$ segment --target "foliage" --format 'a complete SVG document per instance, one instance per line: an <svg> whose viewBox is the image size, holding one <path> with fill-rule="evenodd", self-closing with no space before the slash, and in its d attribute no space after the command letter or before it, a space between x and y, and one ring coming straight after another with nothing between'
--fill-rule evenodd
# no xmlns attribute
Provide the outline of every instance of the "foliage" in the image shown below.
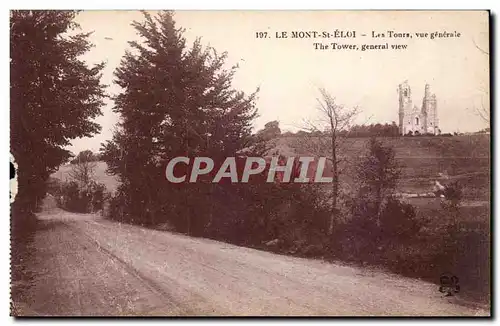
<svg viewBox="0 0 500 326"><path fill-rule="evenodd" d="M94 178L96 166L97 165L95 161L81 160L71 165L71 169L69 173L68 173L70 177L80 185L80 187L85 188L89 187L90 183Z"/></svg>
<svg viewBox="0 0 500 326"><path fill-rule="evenodd" d="M257 136L262 140L267 141L274 139L280 136L281 134L281 130L279 126L279 122L277 121L272 121L267 123L266 122L264 129L260 130L257 132Z"/></svg>
<svg viewBox="0 0 500 326"><path fill-rule="evenodd" d="M373 203L377 214L380 212L381 206L385 198L393 194L396 185L401 173L401 169L395 158L395 152L393 148L388 146L383 146L382 142L372 137L367 145L367 156L358 165L357 170L357 174L360 187L360 196L369 197Z"/></svg>
<svg viewBox="0 0 500 326"><path fill-rule="evenodd" d="M385 146L373 136L368 143L368 152L364 160L359 163L357 169L359 187L358 196L351 201L351 219L345 226L346 236L343 241L344 245L343 250L354 255L360 254L364 251L371 251L380 246L392 241L402 242L407 238L413 236L419 232L424 223L422 219L417 219L415 209L412 205L399 201L393 197L395 188L401 172L400 168L395 159L394 148Z"/></svg>
<svg viewBox="0 0 500 326"><path fill-rule="evenodd" d="M462 187L458 181L455 181L446 185L445 184L444 195L446 199L454 202L458 202L462 200L463 195L462 191Z"/></svg>
<svg viewBox="0 0 500 326"><path fill-rule="evenodd" d="M251 131L252 122L257 113L255 106L256 93L247 95L232 88L231 84L236 68L225 69L226 53L219 54L211 47L203 48L198 38L189 49L183 36L184 30L176 27L173 12L164 11L155 16L144 13L144 21L132 23L141 38L141 42L130 42L132 49L125 54L120 65L115 71L116 83L123 91L115 97L114 112L118 113L121 120L112 140L102 145L102 158L108 165L108 172L119 176L122 182L119 195L129 218L144 224L157 224L166 216L178 220L175 224L183 231L190 233L202 228L204 219L189 203L198 202L201 212L210 214L210 210L202 208L217 200L212 198L216 193L211 185L201 183L177 185L171 185L164 180L164 169L169 159L178 156L209 156L216 161L229 156L236 156L239 151L252 145L253 138Z"/></svg>
<svg viewBox="0 0 500 326"><path fill-rule="evenodd" d="M339 205L338 200L340 191L339 187L340 183L340 176L343 172L340 164L344 162L344 158L340 158L340 148L345 137L341 134L349 129L354 119L360 111L358 107L348 108L337 102L335 97L323 88L318 89L322 97L317 99L320 117L318 122L314 122L308 121L306 128L308 130L305 139L312 138L317 138L318 143L316 156L322 156L326 149L327 157L332 167L332 171L333 175L331 193L330 217L329 224L327 231L328 235L332 236L335 221L339 216Z"/></svg>
<svg viewBox="0 0 500 326"><path fill-rule="evenodd" d="M58 201L59 206L64 209L72 212L87 213L92 213L103 209L104 200L107 195L105 185L91 180L86 188L82 188L78 182L72 181L61 183L59 189L56 190L54 194Z"/></svg>
<svg viewBox="0 0 500 326"><path fill-rule="evenodd" d="M443 193L445 199L442 203L442 208L455 219L459 217L460 211L460 205L463 198L463 189L458 180L448 184L443 187L445 187Z"/></svg>
<svg viewBox="0 0 500 326"><path fill-rule="evenodd" d="M92 120L100 114L104 96L104 86L100 84L100 77L104 64L88 67L81 58L92 46L88 40L89 33L77 33L78 24L74 23L75 11L19 10L10 13L10 56L11 150L18 164L19 178L19 192L13 207L13 223L15 228L23 223L21 219L36 210L36 206L45 195L46 178L71 156L64 147L70 144L71 140L80 137L89 137L100 131L100 126Z"/></svg>
<svg viewBox="0 0 500 326"><path fill-rule="evenodd" d="M392 124L384 123L386 124L379 124L381 123L366 125L356 125L352 126L349 130L344 132L345 136L350 137L399 137L399 128L393 120Z"/></svg>
<svg viewBox="0 0 500 326"><path fill-rule="evenodd" d="M88 162L94 162L99 160L97 155L95 154L90 150L86 150L79 152L79 153L72 161L71 159L71 164L74 164Z"/></svg>
<svg viewBox="0 0 500 326"><path fill-rule="evenodd" d="M392 241L396 240L402 242L411 237L415 236L427 222L425 220L417 218L415 207L408 203L402 202L392 197L389 197L386 202L380 215L380 222L381 234L384 239Z"/></svg>
<svg viewBox="0 0 500 326"><path fill-rule="evenodd" d="M393 197L387 197L384 202L380 212L377 211L376 204L372 201L365 198L359 198L353 201L352 206L352 218L339 230L345 233L339 237L342 244L343 254L349 257L364 257L370 253L378 255L378 251L393 243L404 244L410 239L418 234L422 228L429 221L417 217L415 208L411 204L403 202Z"/></svg>

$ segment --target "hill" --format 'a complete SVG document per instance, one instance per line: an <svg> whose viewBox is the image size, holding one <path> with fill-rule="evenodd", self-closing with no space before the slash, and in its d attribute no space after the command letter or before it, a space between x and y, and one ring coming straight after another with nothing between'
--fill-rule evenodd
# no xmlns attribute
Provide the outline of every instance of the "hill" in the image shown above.
<svg viewBox="0 0 500 326"><path fill-rule="evenodd" d="M444 137L414 137L378 138L387 146L392 146L396 153L396 159L402 167L402 174L398 187L399 192L421 192L430 191L436 179L445 184L452 180L457 180L466 187L465 192L465 197L484 200L489 199L490 177L490 140L489 135L468 135L464 136ZM344 189L352 190L355 183L354 177L356 164L366 153L369 138L347 138L339 149L340 155L346 161L343 165L344 173L341 179ZM284 152L290 152L290 148L297 155L319 155L328 156L327 150L321 151L317 150L319 142L318 138L310 137L281 137L276 142L275 147L279 150L284 149ZM327 139L322 139L323 143Z"/></svg>
<svg viewBox="0 0 500 326"><path fill-rule="evenodd" d="M106 173L107 165L105 162L98 161L100 162L96 162L96 166L95 173L94 177L96 181L104 184L109 192L115 192L119 184L118 178L112 175L109 175ZM72 180L69 174L71 170L71 164L67 164L60 167L60 169L50 176L63 181L68 181Z"/></svg>

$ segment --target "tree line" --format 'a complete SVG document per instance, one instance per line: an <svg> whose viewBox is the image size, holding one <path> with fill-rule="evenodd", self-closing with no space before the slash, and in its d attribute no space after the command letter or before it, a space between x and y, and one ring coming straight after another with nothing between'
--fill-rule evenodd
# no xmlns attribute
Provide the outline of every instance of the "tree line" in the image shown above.
<svg viewBox="0 0 500 326"><path fill-rule="evenodd" d="M390 123L392 124L387 123L383 124L379 123L374 124L352 125L338 131L338 135L341 137L360 138L367 137L365 138L376 137L397 137L401 136L398 127L395 122ZM283 133L279 132L278 135L288 137L299 136L297 137L312 136L317 136L326 135L329 133L329 129L325 130L304 130L302 129L294 133L289 131ZM270 130L267 126L263 130ZM277 123L277 121L272 121L271 123Z"/></svg>

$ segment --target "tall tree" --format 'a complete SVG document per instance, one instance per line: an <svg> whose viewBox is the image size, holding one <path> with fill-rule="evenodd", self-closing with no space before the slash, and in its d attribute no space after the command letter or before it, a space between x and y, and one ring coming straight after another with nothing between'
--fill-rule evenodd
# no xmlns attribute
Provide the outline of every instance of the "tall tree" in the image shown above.
<svg viewBox="0 0 500 326"><path fill-rule="evenodd" d="M28 215L36 209L36 205L45 194L45 181L56 168L70 157L70 152L64 149L72 139L79 137L88 137L100 131L100 126L92 120L100 114L105 94L100 79L103 63L89 67L81 58L92 46L88 39L90 33L83 33L76 31L79 27L74 21L76 11L62 11L30 10L28 11L10 11L10 87L11 109L11 151L15 158L19 168L19 190L13 209L14 222Z"/></svg>
<svg viewBox="0 0 500 326"><path fill-rule="evenodd" d="M331 235L334 229L335 219L338 214L338 202L340 182L340 176L342 173L342 164L345 163L346 158L340 156L341 148L344 143L346 132L351 126L359 111L359 107L349 108L337 103L335 98L325 89L321 87L320 91L321 97L317 99L319 112L319 118L317 122L310 121L306 121L305 129L310 132L306 136L305 140L309 149L319 156L327 155L327 160L332 168L333 176L331 195L331 209L330 218L328 224L328 234Z"/></svg>
<svg viewBox="0 0 500 326"><path fill-rule="evenodd" d="M71 164L71 169L68 174L74 180L78 182L81 189L87 189L92 181L93 181L97 164L94 160L91 159L87 156L82 155L75 162Z"/></svg>
<svg viewBox="0 0 500 326"><path fill-rule="evenodd" d="M381 141L377 140L375 137L371 137L367 145L367 156L358 165L358 176L360 187L363 191L365 195L368 195L371 203L373 204L377 220L379 219L383 201L389 196L393 194L395 188L401 172L401 168L395 158L395 152L393 148L388 146L384 146Z"/></svg>
<svg viewBox="0 0 500 326"><path fill-rule="evenodd" d="M114 111L120 115L121 120L112 140L102 145L102 157L109 165L109 172L119 175L123 183L122 194L128 198L125 202L135 202L127 210L136 218L153 223L156 214L167 215L161 213L162 207L182 207L182 213L190 223L193 196L197 193L195 184L163 190L171 192L170 201L174 201L174 196L179 196L176 204L166 205L165 192L159 193L158 189L166 186L164 169L168 160L176 156L209 156L216 160L223 157L232 156L251 143L251 124L256 115L255 100L256 92L248 96L232 88L232 79L237 67L225 69L226 53L219 54L211 47L203 48L198 38L189 49L183 36L184 30L176 27L173 12L164 11L155 16L145 13L143 22L133 22L134 27L141 38L141 42L129 42L131 50L127 52L115 72L116 84L122 88L122 92L114 98L115 104Z"/></svg>

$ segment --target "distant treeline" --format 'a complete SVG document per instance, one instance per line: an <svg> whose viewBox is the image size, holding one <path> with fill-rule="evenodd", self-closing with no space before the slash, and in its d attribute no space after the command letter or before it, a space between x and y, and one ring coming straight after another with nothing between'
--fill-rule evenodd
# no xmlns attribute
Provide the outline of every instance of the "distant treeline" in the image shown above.
<svg viewBox="0 0 500 326"><path fill-rule="evenodd" d="M339 136L351 138L390 137L406 137L423 136L448 137L464 135L465 134L456 132L452 133L441 133L437 134L429 133L409 132L404 135L400 135L399 128L395 122L391 124L387 123L383 124L379 123L366 125L355 125L347 130L343 130L338 133ZM319 131L319 130L310 132L302 130L295 133L288 131L281 134L284 137L296 137L328 135L330 131ZM486 134L490 132L489 127L474 133L475 134Z"/></svg>
<svg viewBox="0 0 500 326"><path fill-rule="evenodd" d="M76 164L86 162L95 162L100 160L100 154L98 153L94 153L90 150L85 150L80 152L79 153L79 154L75 156L76 157L69 162L72 164Z"/></svg>
<svg viewBox="0 0 500 326"><path fill-rule="evenodd" d="M381 123L366 125L355 125L351 127L349 131L342 131L342 135L348 137L399 137L399 128L394 121L392 124L379 124Z"/></svg>
<svg viewBox="0 0 500 326"><path fill-rule="evenodd" d="M383 124L379 123L375 124L363 125L355 125L346 130L343 130L338 133L339 136L344 137L368 137L400 137L399 128L395 122L391 124L387 123ZM316 131L309 132L301 130L295 133L290 132L286 132L281 135L284 136L290 136L288 137L299 136L297 137L310 135L314 136L325 135L329 134L329 131L325 131L323 132L318 130Z"/></svg>

